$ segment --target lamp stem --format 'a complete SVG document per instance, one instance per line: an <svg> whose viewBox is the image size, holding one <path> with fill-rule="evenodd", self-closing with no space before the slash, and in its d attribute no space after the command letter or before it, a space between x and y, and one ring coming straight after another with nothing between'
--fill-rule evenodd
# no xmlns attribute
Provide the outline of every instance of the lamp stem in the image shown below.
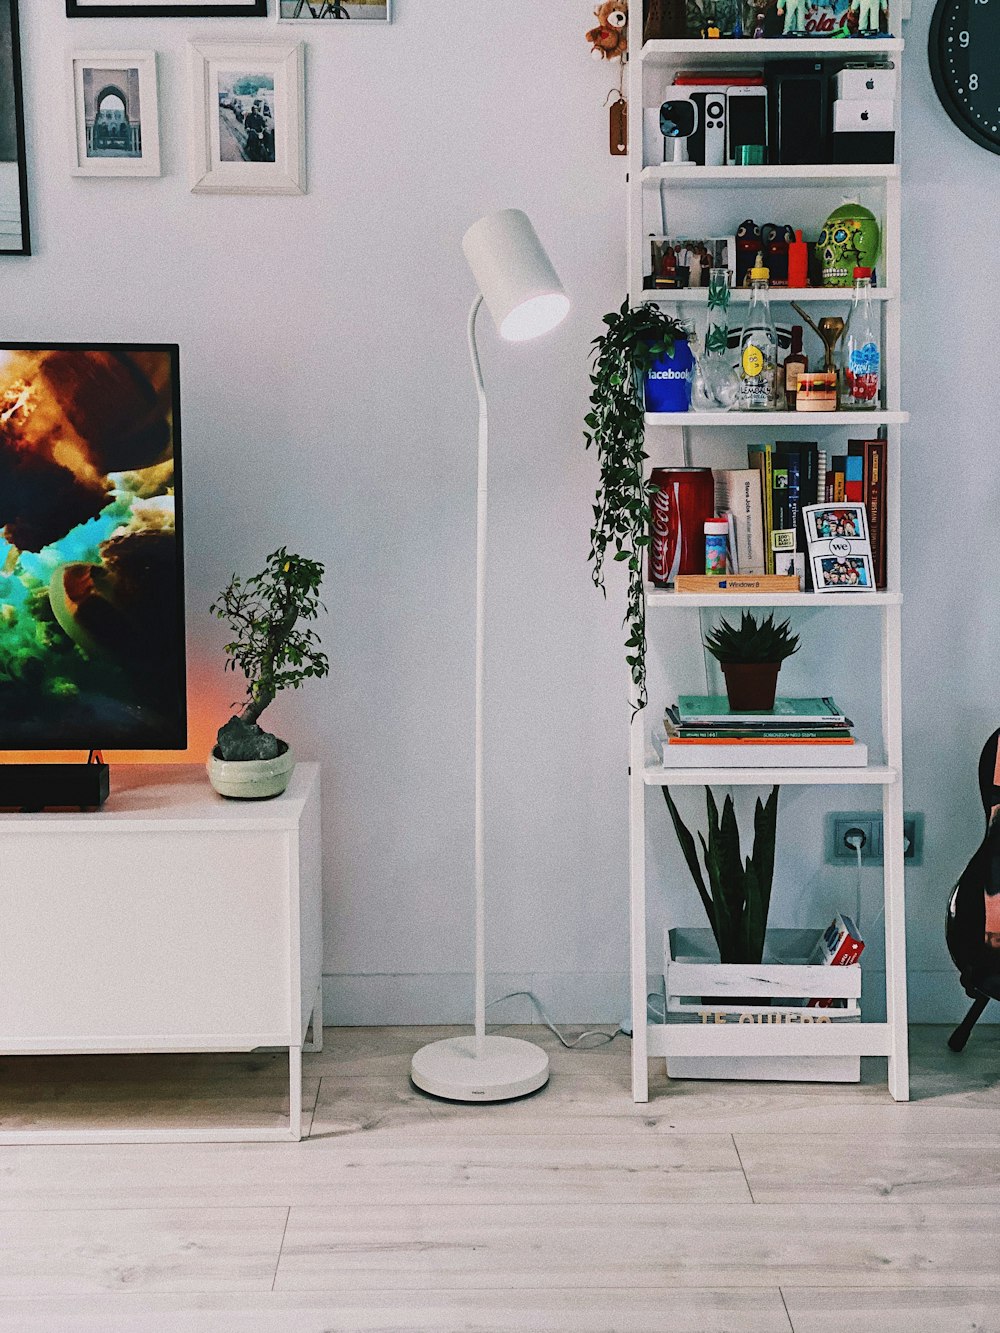
<svg viewBox="0 0 1000 1333"><path fill-rule="evenodd" d="M475 752L475 1048L477 1058L482 1056L485 1037L486 1002L485 995L485 929L484 774L483 751L484 727L483 717L487 503L488 423L486 397L476 337L476 319L484 298L478 294L471 306L468 322L468 338L470 357L479 406L477 496L476 617Z"/></svg>

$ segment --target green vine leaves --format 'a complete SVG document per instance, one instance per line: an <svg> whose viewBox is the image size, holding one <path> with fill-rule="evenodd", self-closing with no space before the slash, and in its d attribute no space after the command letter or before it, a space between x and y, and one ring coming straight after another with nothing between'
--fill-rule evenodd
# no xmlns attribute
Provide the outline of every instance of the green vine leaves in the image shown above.
<svg viewBox="0 0 1000 1333"><path fill-rule="evenodd" d="M604 564L609 551L613 560L628 565L627 607L622 625L629 631L625 644L633 687L632 718L647 704L645 610L643 587L643 557L649 544L650 498L655 489L645 477L643 374L658 357L672 354L675 340L689 336L685 326L650 303L631 308L627 299L618 311L603 316L605 331L593 340L590 410L585 418L584 446L596 448L600 470L600 482L595 497L589 557L594 584L605 593Z"/></svg>

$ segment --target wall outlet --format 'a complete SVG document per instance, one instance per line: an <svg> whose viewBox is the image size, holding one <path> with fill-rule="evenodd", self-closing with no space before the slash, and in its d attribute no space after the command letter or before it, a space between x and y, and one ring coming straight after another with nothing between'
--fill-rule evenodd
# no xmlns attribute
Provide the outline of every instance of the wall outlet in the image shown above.
<svg viewBox="0 0 1000 1333"><path fill-rule="evenodd" d="M827 816L825 844L827 863L841 865L857 865L856 851L846 840L853 830L859 830L864 840L861 851L863 865L882 865L884 860L882 812L869 810L856 812L830 812ZM910 843L903 856L906 865L922 864L923 840L923 814L908 811L904 816L904 837Z"/></svg>

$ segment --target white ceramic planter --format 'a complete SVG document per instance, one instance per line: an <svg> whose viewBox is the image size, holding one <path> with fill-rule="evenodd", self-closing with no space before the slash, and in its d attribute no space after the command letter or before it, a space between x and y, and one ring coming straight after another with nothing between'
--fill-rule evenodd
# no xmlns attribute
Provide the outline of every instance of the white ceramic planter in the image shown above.
<svg viewBox="0 0 1000 1333"><path fill-rule="evenodd" d="M286 789L295 765L294 755L290 747L274 759L242 761L227 761L218 756L214 746L206 765L211 785L218 794L231 799L257 800L271 798L279 795Z"/></svg>

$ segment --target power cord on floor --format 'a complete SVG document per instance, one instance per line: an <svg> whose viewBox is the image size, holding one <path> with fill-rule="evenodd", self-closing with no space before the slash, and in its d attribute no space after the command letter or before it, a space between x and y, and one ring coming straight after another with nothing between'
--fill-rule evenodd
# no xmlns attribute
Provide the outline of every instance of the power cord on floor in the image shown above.
<svg viewBox="0 0 1000 1333"><path fill-rule="evenodd" d="M564 1048L572 1050L587 1038L600 1038L590 1049L603 1044L609 1044L619 1035L629 1035L622 1026L612 1033L595 1030L587 1030L571 1041L566 1039L553 1022L537 997L531 991L517 991L504 995L487 1003L487 1009L512 998L526 998L531 1001L546 1027L556 1036Z"/></svg>

